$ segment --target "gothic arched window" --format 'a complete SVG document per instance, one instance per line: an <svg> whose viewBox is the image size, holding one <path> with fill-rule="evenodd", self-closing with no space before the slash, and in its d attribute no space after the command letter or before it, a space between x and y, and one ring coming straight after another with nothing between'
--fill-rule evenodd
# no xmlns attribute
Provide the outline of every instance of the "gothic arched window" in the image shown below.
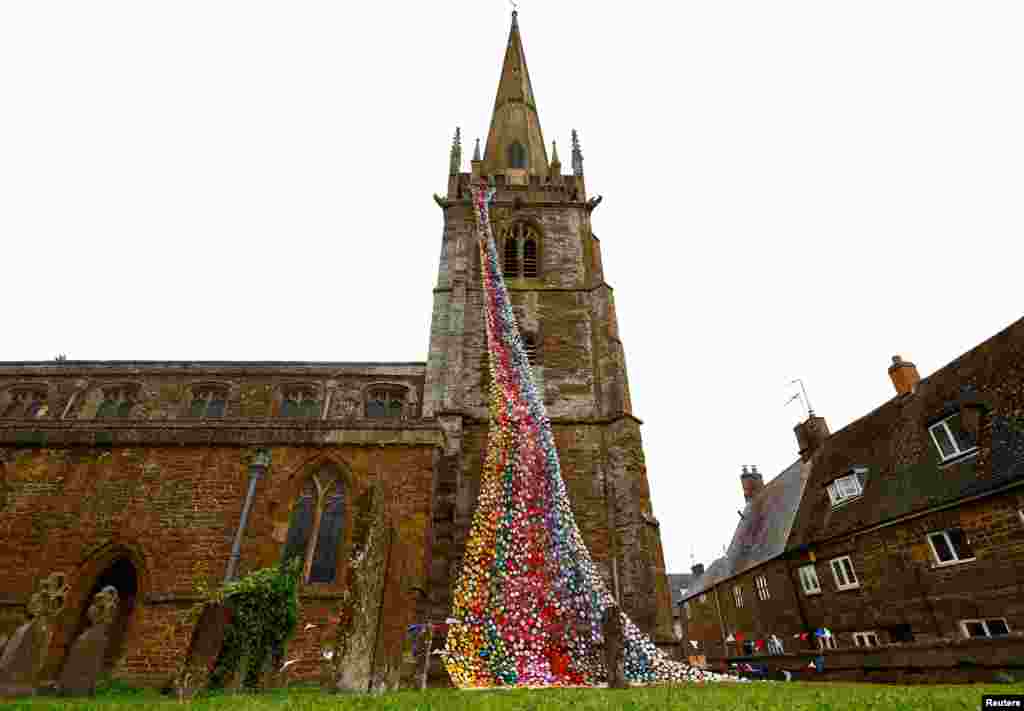
<svg viewBox="0 0 1024 711"><path fill-rule="evenodd" d="M30 388L12 388L9 394L9 401L1 416L9 418L26 418L30 419L46 415L46 406L47 394L45 390L28 387Z"/></svg>
<svg viewBox="0 0 1024 711"><path fill-rule="evenodd" d="M528 361L531 365L537 365L539 351L537 339L535 335L530 333L522 333L522 339L524 348Z"/></svg>
<svg viewBox="0 0 1024 711"><path fill-rule="evenodd" d="M191 417L222 417L225 412L227 397L227 388L217 385L201 385L193 388L193 397L189 411Z"/></svg>
<svg viewBox="0 0 1024 711"><path fill-rule="evenodd" d="M405 388L400 387L374 387L368 393L366 405L366 416L370 418L400 418L403 412L406 396Z"/></svg>
<svg viewBox="0 0 1024 711"><path fill-rule="evenodd" d="M537 243L535 236L528 234L524 240L523 245L523 277L538 277L538 266Z"/></svg>
<svg viewBox="0 0 1024 711"><path fill-rule="evenodd" d="M126 418L130 416L132 410L138 399L138 387L133 385L118 385L104 388L103 389L104 398L99 407L95 416L97 419Z"/></svg>
<svg viewBox="0 0 1024 711"><path fill-rule="evenodd" d="M516 237L508 233L505 238L503 272L505 276L519 276L518 246L518 241Z"/></svg>
<svg viewBox="0 0 1024 711"><path fill-rule="evenodd" d="M508 157L509 167L515 169L523 169L527 168L527 152L525 147L520 142L516 141L508 146Z"/></svg>
<svg viewBox="0 0 1024 711"><path fill-rule="evenodd" d="M281 417L304 418L319 418L321 406L314 388L310 386L298 385L284 387L280 413Z"/></svg>
<svg viewBox="0 0 1024 711"><path fill-rule="evenodd" d="M517 222L506 228L503 233L504 246L503 251L503 274L507 277L522 277L535 278L539 276L540 252L540 236L537 230L529 224L524 222Z"/></svg>
<svg viewBox="0 0 1024 711"><path fill-rule="evenodd" d="M344 490L340 477L329 469L323 469L306 480L293 509L283 557L286 562L300 556L303 562L302 579L304 583L327 583L335 581L339 547L344 517Z"/></svg>

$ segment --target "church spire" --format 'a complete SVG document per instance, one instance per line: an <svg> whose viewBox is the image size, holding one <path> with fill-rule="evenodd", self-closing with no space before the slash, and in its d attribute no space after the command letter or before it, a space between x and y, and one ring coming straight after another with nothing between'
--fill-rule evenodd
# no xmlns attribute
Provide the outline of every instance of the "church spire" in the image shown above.
<svg viewBox="0 0 1024 711"><path fill-rule="evenodd" d="M486 174L493 174L510 169L525 169L529 174L546 176L548 172L548 160L528 71L517 19L517 12L513 12L512 22L484 154L482 170Z"/></svg>

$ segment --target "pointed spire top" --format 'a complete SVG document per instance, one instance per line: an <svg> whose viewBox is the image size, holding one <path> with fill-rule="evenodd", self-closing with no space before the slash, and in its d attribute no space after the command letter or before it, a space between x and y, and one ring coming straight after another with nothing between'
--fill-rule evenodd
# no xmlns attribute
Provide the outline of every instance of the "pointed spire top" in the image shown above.
<svg viewBox="0 0 1024 711"><path fill-rule="evenodd" d="M560 163L560 161L557 152L557 146L556 141L552 140L552 156L551 160L552 164L556 163Z"/></svg>
<svg viewBox="0 0 1024 711"><path fill-rule="evenodd" d="M450 155L450 175L456 175L460 172L461 164L461 132L459 127L457 127L454 137Z"/></svg>
<svg viewBox="0 0 1024 711"><path fill-rule="evenodd" d="M475 146L472 161L481 161L480 144L480 138L475 138Z"/></svg>
<svg viewBox="0 0 1024 711"><path fill-rule="evenodd" d="M483 173L492 174L510 169L524 169L530 174L543 176L548 174L548 160L527 65L516 11L514 11L484 154Z"/></svg>
<svg viewBox="0 0 1024 711"><path fill-rule="evenodd" d="M583 158L578 136L577 132L574 128L572 131L572 164L574 176L583 176Z"/></svg>

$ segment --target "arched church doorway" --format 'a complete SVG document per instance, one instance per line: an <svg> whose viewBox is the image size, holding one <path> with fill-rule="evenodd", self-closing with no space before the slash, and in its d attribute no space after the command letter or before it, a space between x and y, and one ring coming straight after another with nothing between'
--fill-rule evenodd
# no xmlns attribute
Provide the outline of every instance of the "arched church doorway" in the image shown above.
<svg viewBox="0 0 1024 711"><path fill-rule="evenodd" d="M136 602L138 590L138 575L135 567L128 557L119 557L114 560L97 578L84 602L72 641L89 628L88 608L95 595L108 585L118 589L119 601L117 614L108 631L108 642L104 656L104 662L101 674L107 674L112 670L116 661L122 654L126 635Z"/></svg>

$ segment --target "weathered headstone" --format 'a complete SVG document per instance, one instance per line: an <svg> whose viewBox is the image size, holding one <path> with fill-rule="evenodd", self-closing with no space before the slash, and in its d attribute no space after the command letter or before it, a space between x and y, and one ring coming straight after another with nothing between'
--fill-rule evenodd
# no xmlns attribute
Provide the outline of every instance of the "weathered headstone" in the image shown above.
<svg viewBox="0 0 1024 711"><path fill-rule="evenodd" d="M59 684L60 694L68 696L87 695L94 695L97 679L102 671L109 641L110 626L117 614L119 602L118 590L112 586L107 586L94 596L87 613L91 626L74 641L60 677Z"/></svg>
<svg viewBox="0 0 1024 711"><path fill-rule="evenodd" d="M609 688L620 689L629 688L625 676L624 633L621 610L618 606L612 605L605 609L603 623L604 651L604 659L607 672L607 682Z"/></svg>
<svg viewBox="0 0 1024 711"><path fill-rule="evenodd" d="M34 694L48 651L53 634L54 619L63 609L68 588L64 574L54 573L39 582L36 592L30 598L28 609L30 620L17 629L0 652L0 696L21 696Z"/></svg>
<svg viewBox="0 0 1024 711"><path fill-rule="evenodd" d="M230 609L224 604L210 604L204 608L197 622L187 662L174 682L175 688L180 698L191 698L197 690L205 688L222 648L227 627L231 617Z"/></svg>

